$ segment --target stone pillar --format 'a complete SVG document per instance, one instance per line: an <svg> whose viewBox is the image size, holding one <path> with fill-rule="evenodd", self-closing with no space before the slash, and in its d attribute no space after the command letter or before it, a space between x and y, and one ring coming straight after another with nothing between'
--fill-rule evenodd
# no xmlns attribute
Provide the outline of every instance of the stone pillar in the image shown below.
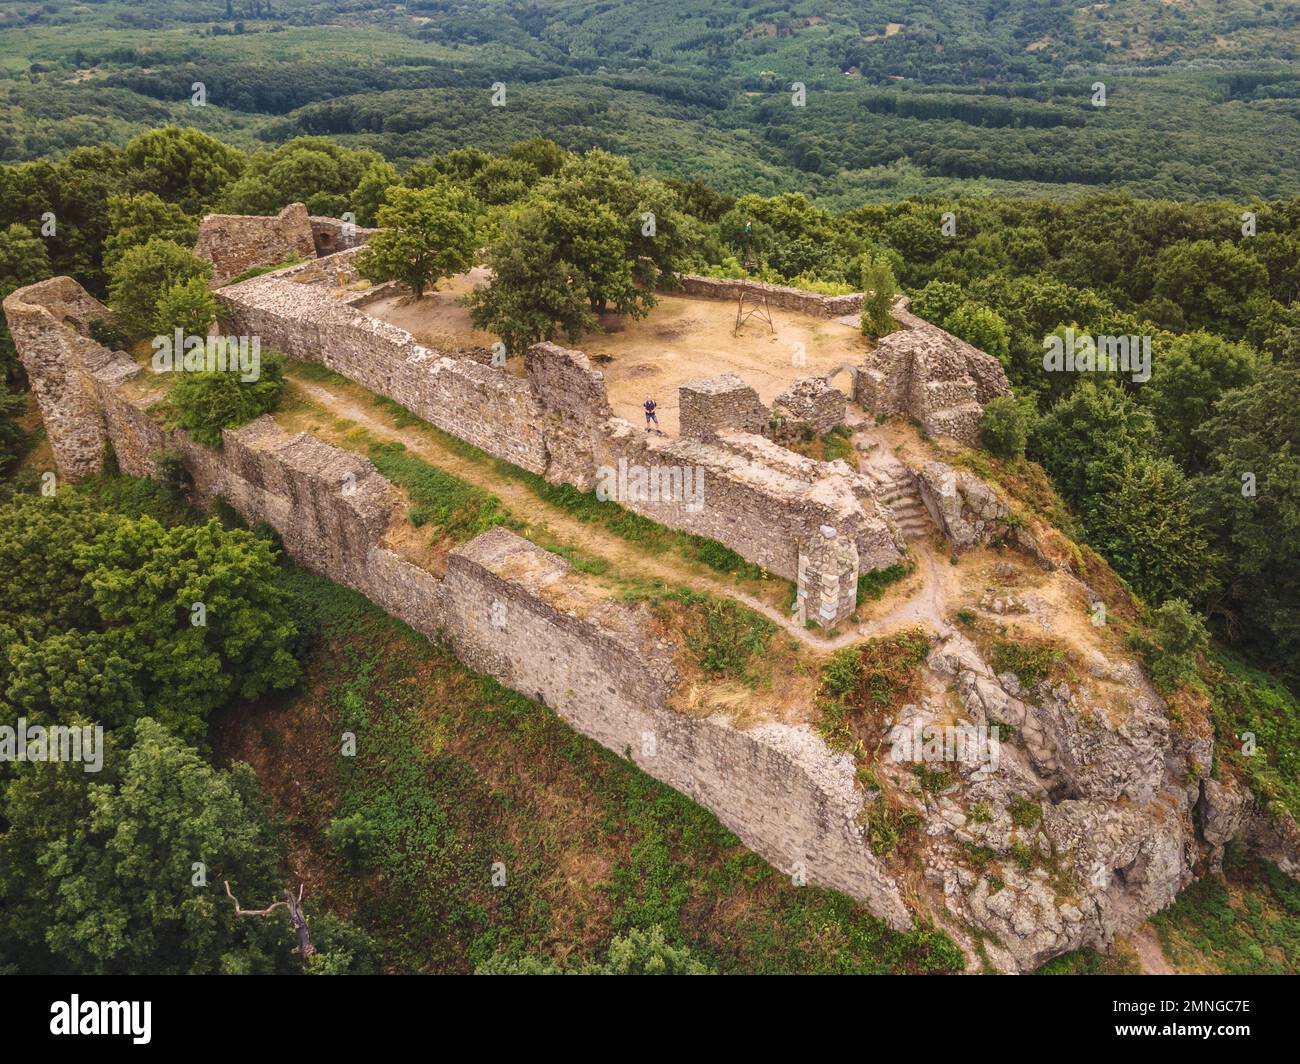
<svg viewBox="0 0 1300 1064"><path fill-rule="evenodd" d="M798 565L797 594L797 612L804 620L815 622L824 629L829 630L836 627L854 612L856 605L859 558L857 549L851 538L839 536L834 528L824 525L812 537L800 546Z"/></svg>

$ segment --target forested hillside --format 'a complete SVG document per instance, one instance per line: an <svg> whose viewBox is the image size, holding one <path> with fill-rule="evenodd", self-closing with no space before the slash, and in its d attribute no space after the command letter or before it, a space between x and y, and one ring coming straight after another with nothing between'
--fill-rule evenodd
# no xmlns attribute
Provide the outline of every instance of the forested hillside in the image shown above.
<svg viewBox="0 0 1300 1064"><path fill-rule="evenodd" d="M802 190L835 207L939 190L1038 192L1120 187L1147 196L1284 195L1300 178L1300 80L1294 65L1300 33L1297 5L1282 0L1163 3L1158 0L1095 4L1030 0L848 3L676 2L603 3L429 0L404 4L283 0L168 0L143 6L110 0L92 5L7 4L0 14L0 160L40 158L105 140L121 143L143 127L179 120L248 147L305 134L331 134L402 163L469 144L495 151L537 134L573 150L604 146L660 174L699 179L732 193ZM489 106L491 85L505 85L501 106ZM206 89L205 107L190 102L198 82ZM805 88L803 106L793 105L795 83ZM1105 84L1105 106L1096 106L1096 83Z"/></svg>
<svg viewBox="0 0 1300 1064"><path fill-rule="evenodd" d="M895 291L921 316L997 358L1015 392L986 403L977 446L948 456L1059 533L1070 568L1105 600L1123 603L1118 637L1166 700L1173 732L1216 741L1213 766L1192 765L1187 781L1240 779L1267 811L1300 817L1300 7L1282 0L680 2L196 0L0 5L0 295L66 273L110 307L94 338L143 360L151 338L219 326L211 263L192 252L205 213L274 215L290 204L384 229L356 259L368 281L400 280L418 293L475 265L491 278L466 299L474 324L518 351L543 337L581 345L614 316L642 317L681 272L777 282L831 295L866 290L862 350L889 332ZM894 933L841 893L794 885L694 804L347 591L290 565L269 528L248 528L227 505L201 515L176 455L159 455L156 482L106 473L43 494L53 457L11 335L0 321L0 716L104 725L109 770L0 763L0 972L959 971L969 959L934 925ZM324 425L405 493L411 530L443 548L501 524L527 532L582 571L608 576L612 563L583 549L605 536L629 556L664 555L729 587L781 597L790 587L715 541L689 536L496 459L322 368L267 353L259 382L209 372L148 379L160 419L206 446L265 412ZM1206 877L1153 924L1182 970L1300 971L1300 904L1293 881L1230 850L1226 879ZM698 590L627 580L618 592L692 621L690 652L745 681L753 661L790 653L761 615ZM304 881L317 953L295 954L288 924L240 917L224 893L190 891L191 854L199 850L257 907ZM1084 336L1150 351L1146 372L1052 371L1044 354ZM1048 971L1111 970L1128 962L1082 952L1050 961ZM859 596L908 576L903 565L863 575ZM833 431L802 446L857 459ZM355 761L337 754L343 730L368 737ZM210 627L189 620L195 601L216 605ZM512 869L507 890L483 874L499 860ZM585 529L576 546L554 531L568 521Z"/></svg>

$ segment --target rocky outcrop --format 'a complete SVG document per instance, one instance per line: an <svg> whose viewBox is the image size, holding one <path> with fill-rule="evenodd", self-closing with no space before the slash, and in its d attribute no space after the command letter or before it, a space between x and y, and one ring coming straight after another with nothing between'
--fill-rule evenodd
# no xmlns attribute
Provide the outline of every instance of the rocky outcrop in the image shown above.
<svg viewBox="0 0 1300 1064"><path fill-rule="evenodd" d="M1036 542L993 487L973 473L957 470L941 462L926 462L917 475L917 489L930 515L956 555L996 540L1017 547L1045 562Z"/></svg>
<svg viewBox="0 0 1300 1064"><path fill-rule="evenodd" d="M1193 799L1185 780L1188 753L1173 738L1164 705L1132 662L1108 666L1098 680L1127 687L1131 695L1117 722L1116 707L1096 705L1086 685L1073 692L1065 684L1023 693L1011 675L995 676L973 643L958 633L949 633L931 654L930 668L953 684L969 724L998 727L1012 738L1000 743L999 765L961 766L957 783L943 797L950 815L932 819L926 876L941 892L947 913L986 936L988 953L1010 971L1030 970L1063 951L1088 946L1102 948L1164 906L1192 879L1196 852L1190 807ZM919 710L938 719L938 706Z"/></svg>

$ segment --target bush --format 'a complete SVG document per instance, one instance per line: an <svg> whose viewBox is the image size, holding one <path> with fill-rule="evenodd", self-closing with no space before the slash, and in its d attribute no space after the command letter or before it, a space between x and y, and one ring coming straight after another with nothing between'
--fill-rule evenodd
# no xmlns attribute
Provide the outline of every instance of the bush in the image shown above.
<svg viewBox="0 0 1300 1064"><path fill-rule="evenodd" d="M262 355L258 380L244 381L236 371L181 372L175 376L168 395L172 426L188 430L195 440L211 447L220 446L223 429L239 427L276 408L283 390L283 364L279 357L269 352Z"/></svg>
<svg viewBox="0 0 1300 1064"><path fill-rule="evenodd" d="M363 870L372 863L381 841L380 833L376 825L359 812L344 817L334 817L324 831L325 838L353 870Z"/></svg>
<svg viewBox="0 0 1300 1064"><path fill-rule="evenodd" d="M217 305L204 278L197 276L171 285L159 300L154 318L154 330L157 335L170 336L179 328L185 336L206 336L209 328L216 317Z"/></svg>
<svg viewBox="0 0 1300 1064"><path fill-rule="evenodd" d="M147 336L154 332L161 298L176 285L198 278L207 281L212 277L212 264L193 255L191 251L169 240L154 237L142 246L130 248L109 269L109 302L116 314L119 325L128 336L138 338Z"/></svg>
<svg viewBox="0 0 1300 1064"><path fill-rule="evenodd" d="M980 443L994 455L1009 459L1018 459L1024 456L1030 431L1030 418L1026 407L1015 398L1010 395L993 398L985 408L980 425Z"/></svg>
<svg viewBox="0 0 1300 1064"><path fill-rule="evenodd" d="M1141 656L1153 681L1162 692L1168 693L1197 678L1197 657L1208 649L1209 639L1204 622L1183 599L1171 599L1151 613L1148 634L1135 633L1131 638L1132 644Z"/></svg>
<svg viewBox="0 0 1300 1064"><path fill-rule="evenodd" d="M872 257L864 257L861 267L864 295L861 310L861 328L864 335L876 340L894 330L894 322L891 311L894 298L897 293L897 284L893 270L888 261L883 255Z"/></svg>

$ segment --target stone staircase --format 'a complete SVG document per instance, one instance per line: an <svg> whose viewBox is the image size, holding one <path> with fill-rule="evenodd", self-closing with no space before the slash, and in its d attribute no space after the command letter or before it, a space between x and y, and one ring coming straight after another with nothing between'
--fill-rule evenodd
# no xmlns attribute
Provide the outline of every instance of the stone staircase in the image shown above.
<svg viewBox="0 0 1300 1064"><path fill-rule="evenodd" d="M934 528L932 520L919 493L914 475L895 459L871 468L867 474L877 486L877 499L889 511L905 540L910 541L927 536Z"/></svg>

